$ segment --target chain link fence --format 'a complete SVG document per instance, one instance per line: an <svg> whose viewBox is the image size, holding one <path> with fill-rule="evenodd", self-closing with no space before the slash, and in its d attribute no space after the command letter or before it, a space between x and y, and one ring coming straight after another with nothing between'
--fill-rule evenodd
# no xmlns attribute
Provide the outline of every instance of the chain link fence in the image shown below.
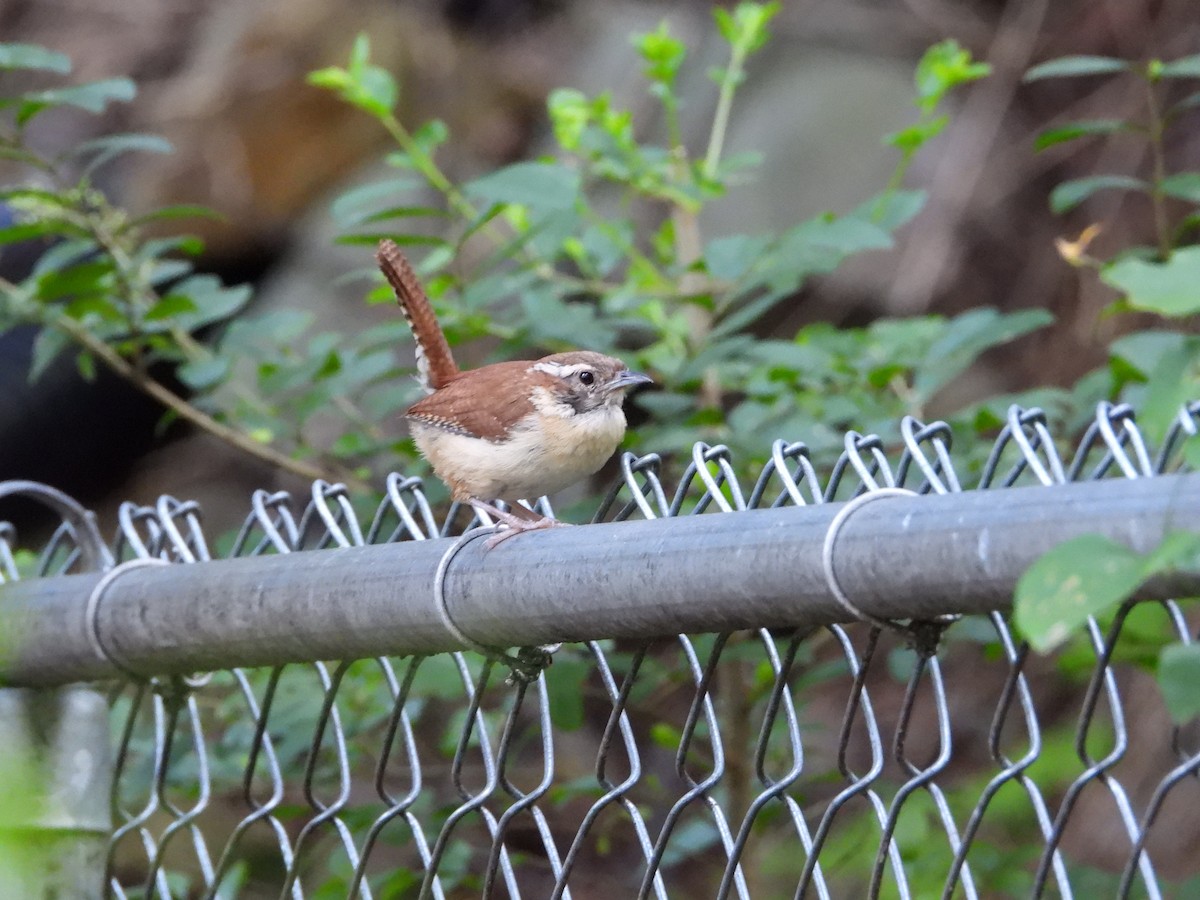
<svg viewBox="0 0 1200 900"><path fill-rule="evenodd" d="M1053 658L1036 657L1012 635L1003 609L951 618L914 603L903 626L856 607L848 577L834 578L833 537L847 519L825 520L824 575L842 613L744 630L750 570L680 634L631 619L628 610L655 598L624 598L621 606L572 598L611 630L563 647L514 673L510 658L470 651L323 661L276 638L304 628L302 605L292 616L272 614L272 653L287 664L184 675L181 664L136 664L120 633L103 633L105 591L138 559L149 576L223 558L269 557L447 537L460 510L439 524L416 479L391 476L381 506L361 516L342 487L317 482L303 503L285 493L256 492L242 529L217 552L195 503L164 496L153 506L122 505L115 539L100 546L92 521L62 496L41 492L63 520L33 560L22 556L14 530L0 525L0 569L7 589L28 588L55 610L88 570L111 573L89 584L83 618L94 657L125 671L107 695L111 736L111 828L101 837L106 897L747 898L1200 896L1200 743L1195 727L1173 728L1144 664L1168 641L1191 641L1195 610L1171 599L1129 604ZM1040 411L1015 409L987 458L972 471L956 471L947 426L904 420L895 453L876 437L853 434L824 482L801 444L777 441L757 480L741 482L727 449L698 445L674 493L662 485L659 458L624 456L621 477L594 515L600 521L748 515L744 510L818 506L903 488L924 495L984 489L997 518L1022 486L1097 480L1107 490L1179 468L1182 442L1195 431L1199 403L1182 411L1156 455L1148 448L1128 406L1102 406L1072 455L1061 455ZM260 659L263 638L231 617L220 642L233 659ZM519 564L546 535L518 538L495 551ZM51 659L38 670L43 683L80 677L67 661ZM232 603L248 611L267 601L268 588L252 580ZM936 583L943 561L930 542L929 558L908 554ZM321 627L335 643L341 621L336 593ZM573 560L553 566L570 596ZM487 644L456 612L451 628ZM700 580L712 559L698 551L690 564ZM64 660L75 626L61 620ZM462 542L437 551L445 569ZM737 530L720 551L738 559ZM437 610L449 619L452 606L443 592ZM304 591L299 574L283 591ZM334 560L336 553L287 560ZM887 585L888 570L868 573Z"/></svg>

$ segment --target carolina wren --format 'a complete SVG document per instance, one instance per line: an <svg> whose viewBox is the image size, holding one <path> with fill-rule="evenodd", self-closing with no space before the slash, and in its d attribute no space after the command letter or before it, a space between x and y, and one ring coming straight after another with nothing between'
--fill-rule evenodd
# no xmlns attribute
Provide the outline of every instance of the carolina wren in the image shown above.
<svg viewBox="0 0 1200 900"><path fill-rule="evenodd" d="M377 262L394 290L416 341L418 378L430 394L410 407L406 414L414 441L439 478L447 484L454 500L465 502L508 525L510 529L488 540L487 547L522 531L562 524L512 505L527 517L497 509L489 500L533 499L560 490L596 472L616 449L627 429L622 406L627 389L653 380L629 369L622 361L590 350L558 353L533 361L502 362L460 372L427 297L397 244L384 239L377 249Z"/></svg>

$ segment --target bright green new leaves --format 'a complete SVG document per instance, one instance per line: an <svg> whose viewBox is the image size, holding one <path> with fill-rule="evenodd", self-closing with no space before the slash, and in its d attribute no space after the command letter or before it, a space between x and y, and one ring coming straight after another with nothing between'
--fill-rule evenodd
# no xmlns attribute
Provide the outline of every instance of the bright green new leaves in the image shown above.
<svg viewBox="0 0 1200 900"><path fill-rule="evenodd" d="M969 52L953 40L946 40L929 48L918 63L914 78L917 94L915 102L920 112L920 121L884 137L885 143L901 151L904 155L890 184L897 187L915 154L927 143L943 131L949 119L946 115L933 115L943 99L954 88L986 77L991 71L990 65L974 61Z"/></svg>
<svg viewBox="0 0 1200 900"><path fill-rule="evenodd" d="M686 48L680 40L670 35L667 24L664 20L656 31L634 37L634 43L644 61L643 75L652 82L652 88L664 91L672 88L686 55Z"/></svg>
<svg viewBox="0 0 1200 900"><path fill-rule="evenodd" d="M395 107L399 97L399 87L391 73L371 63L369 38L364 34L360 34L354 44L348 65L344 68L334 66L312 72L308 77L308 82L312 85L333 90L347 102L373 116L389 115Z"/></svg>
<svg viewBox="0 0 1200 900"><path fill-rule="evenodd" d="M1062 644L1080 629L1090 617L1106 613L1131 597L1141 585L1154 576L1174 571L1195 571L1200 565L1200 535L1173 531L1155 550L1143 555L1101 535L1084 535L1060 545L1037 560L1019 580L1014 598L1014 623L1021 634L1038 652L1049 652Z"/></svg>
<svg viewBox="0 0 1200 900"><path fill-rule="evenodd" d="M917 105L923 113L931 113L950 91L957 87L984 78L992 72L990 64L973 61L969 51L963 48L955 40L946 40L929 48L919 61L914 78L917 91Z"/></svg>
<svg viewBox="0 0 1200 900"><path fill-rule="evenodd" d="M734 48L740 48L746 53L753 53L762 47L770 37L768 27L772 18L778 13L780 6L779 2L759 3L742 2L737 5L732 12L720 7L714 8L714 19L720 33L727 43Z"/></svg>

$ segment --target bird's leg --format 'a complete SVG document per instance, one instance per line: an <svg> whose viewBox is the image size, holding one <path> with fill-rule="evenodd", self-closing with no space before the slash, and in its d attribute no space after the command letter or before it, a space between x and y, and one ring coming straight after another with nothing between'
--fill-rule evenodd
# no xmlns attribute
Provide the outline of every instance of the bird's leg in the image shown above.
<svg viewBox="0 0 1200 900"><path fill-rule="evenodd" d="M513 506L513 512L506 511L483 501L472 498L468 502L478 512L482 512L495 519L507 528L490 537L484 543L485 550L490 550L502 542L516 535L524 532L562 526L569 524L547 516L543 516L520 505ZM520 510L521 514L517 514L515 510Z"/></svg>

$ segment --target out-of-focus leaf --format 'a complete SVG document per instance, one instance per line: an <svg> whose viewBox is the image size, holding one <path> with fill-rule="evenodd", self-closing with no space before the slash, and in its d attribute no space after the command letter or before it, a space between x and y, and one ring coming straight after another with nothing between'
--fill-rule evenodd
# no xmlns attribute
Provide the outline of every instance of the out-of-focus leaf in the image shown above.
<svg viewBox="0 0 1200 900"><path fill-rule="evenodd" d="M579 194L581 183L579 172L562 164L542 162L523 162L506 167L467 184L464 190L470 196L496 203L518 204L545 211L568 209L573 206Z"/></svg>
<svg viewBox="0 0 1200 900"><path fill-rule="evenodd" d="M30 383L35 383L42 376L53 361L71 344L71 340L67 334L59 329L47 326L42 328L38 333L33 344L30 368L28 379Z"/></svg>
<svg viewBox="0 0 1200 900"><path fill-rule="evenodd" d="M1129 305L1133 308L1172 317L1188 316L1200 311L1200 247L1195 246L1176 250L1166 262L1152 262L1134 258L1124 258L1101 269L1101 277L1106 283L1125 294Z"/></svg>
<svg viewBox="0 0 1200 900"><path fill-rule="evenodd" d="M343 193L332 202L331 214L337 227L342 230L362 224L367 217L396 204L397 195L406 193L420 187L420 180L414 177L406 176L355 187Z"/></svg>
<svg viewBox="0 0 1200 900"><path fill-rule="evenodd" d="M1014 602L1014 623L1021 634L1039 652L1049 652L1063 643L1083 625L1089 616L1103 612L1128 598L1143 580L1143 559L1128 547L1098 535L1085 535L1055 547L1036 561L1018 580Z"/></svg>
<svg viewBox="0 0 1200 900"><path fill-rule="evenodd" d="M63 74L69 73L71 69L71 59L66 55L37 45L22 43L0 43L0 70L13 70L17 69L51 71Z"/></svg>
<svg viewBox="0 0 1200 900"><path fill-rule="evenodd" d="M224 381L230 370L229 360L223 357L214 356L206 359L192 361L179 366L176 370L176 374L184 384L193 390L200 391L207 390Z"/></svg>
<svg viewBox="0 0 1200 900"><path fill-rule="evenodd" d="M1089 136L1103 135L1132 130L1132 126L1123 120L1115 119L1102 119L1071 122L1064 125L1041 132L1035 140L1035 150L1040 151L1056 145Z"/></svg>
<svg viewBox="0 0 1200 900"><path fill-rule="evenodd" d="M1200 643L1167 645L1161 651L1157 676L1166 706L1173 722L1177 725L1183 726L1200 714Z"/></svg>
<svg viewBox="0 0 1200 900"><path fill-rule="evenodd" d="M1110 74L1131 69L1131 63L1121 59L1094 55L1072 55L1051 60L1030 68L1023 76L1023 81L1028 82L1049 78Z"/></svg>
<svg viewBox="0 0 1200 900"><path fill-rule="evenodd" d="M1037 309L1023 310L1003 315L992 308L979 308L962 313L947 323L945 332L928 351L928 365L920 366L914 379L914 389L922 398L927 398L961 374L987 349L1005 343L1050 324L1054 319L1047 310Z"/></svg>
<svg viewBox="0 0 1200 900"><path fill-rule="evenodd" d="M86 83L81 85L31 92L23 95L17 114L18 123L24 124L46 108L60 106L73 106L95 114L101 113L111 102L128 102L136 96L136 85L128 78L114 78Z"/></svg>
<svg viewBox="0 0 1200 900"><path fill-rule="evenodd" d="M1165 178L1160 185L1161 189L1166 195L1194 203L1200 204L1200 172L1183 172Z"/></svg>
<svg viewBox="0 0 1200 900"><path fill-rule="evenodd" d="M1110 189L1131 190L1145 192L1149 190L1149 185L1140 179L1119 175L1101 175L1070 180L1059 185L1051 192L1050 207L1053 212L1061 214L1074 208L1097 192Z"/></svg>
<svg viewBox="0 0 1200 900"><path fill-rule="evenodd" d="M1200 78L1200 55L1193 55L1162 63L1157 72L1161 77L1174 78Z"/></svg>
<svg viewBox="0 0 1200 900"><path fill-rule="evenodd" d="M163 154L172 153L174 149L170 142L157 135L138 133L123 133L105 136L84 142L74 147L70 154L74 157L88 158L82 174L88 176L118 156L130 152L145 152Z"/></svg>
<svg viewBox="0 0 1200 900"><path fill-rule="evenodd" d="M162 298L149 309L144 316L144 321L149 322L164 321L177 318L187 314L196 312L198 308L194 298L178 293L174 293Z"/></svg>

